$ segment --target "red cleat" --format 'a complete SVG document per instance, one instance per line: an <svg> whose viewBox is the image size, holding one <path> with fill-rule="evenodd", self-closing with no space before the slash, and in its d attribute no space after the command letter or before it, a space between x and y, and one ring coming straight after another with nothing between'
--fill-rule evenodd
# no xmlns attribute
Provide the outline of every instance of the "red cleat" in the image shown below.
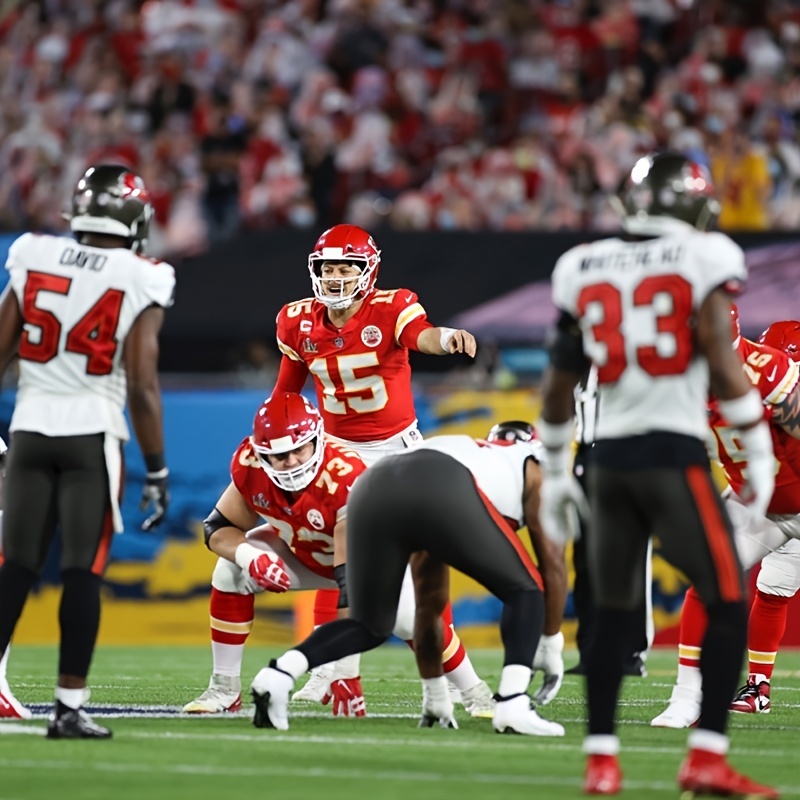
<svg viewBox="0 0 800 800"><path fill-rule="evenodd" d="M622 773L616 756L611 755L589 754L583 788L584 794L597 795L609 795L616 794L621 791Z"/></svg>
<svg viewBox="0 0 800 800"><path fill-rule="evenodd" d="M750 674L746 684L739 690L730 707L731 712L744 713L770 713L771 709L770 690L770 684L764 675Z"/></svg>
<svg viewBox="0 0 800 800"><path fill-rule="evenodd" d="M4 689L0 685L0 719L24 719L26 720L31 718L31 712L16 699L9 689Z"/></svg>
<svg viewBox="0 0 800 800"><path fill-rule="evenodd" d="M773 788L755 783L745 776L735 771L722 754L691 748L679 771L678 782L682 791L681 800L689 800L700 797L719 797L736 798L740 800L777 800L779 793Z"/></svg>

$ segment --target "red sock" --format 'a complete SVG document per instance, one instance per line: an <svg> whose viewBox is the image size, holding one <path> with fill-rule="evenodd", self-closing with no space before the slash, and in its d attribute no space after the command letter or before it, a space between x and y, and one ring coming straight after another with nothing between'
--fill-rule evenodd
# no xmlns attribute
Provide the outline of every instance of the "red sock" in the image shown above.
<svg viewBox="0 0 800 800"><path fill-rule="evenodd" d="M314 613L314 627L333 621L337 619L337 608L339 597L339 589L318 589L315 596Z"/></svg>
<svg viewBox="0 0 800 800"><path fill-rule="evenodd" d="M681 682L681 668L688 668L699 669L701 649L707 626L707 616L705 608L694 588L690 587L686 593L681 613L680 622L679 651L679 682Z"/></svg>
<svg viewBox="0 0 800 800"><path fill-rule="evenodd" d="M230 645L244 645L248 637L254 618L254 595L245 595L220 591L212 587L210 600L211 634L212 642Z"/></svg>
<svg viewBox="0 0 800 800"><path fill-rule="evenodd" d="M750 614L748 628L749 674L763 674L767 679L771 678L777 653L786 628L790 598L773 595L757 590Z"/></svg>

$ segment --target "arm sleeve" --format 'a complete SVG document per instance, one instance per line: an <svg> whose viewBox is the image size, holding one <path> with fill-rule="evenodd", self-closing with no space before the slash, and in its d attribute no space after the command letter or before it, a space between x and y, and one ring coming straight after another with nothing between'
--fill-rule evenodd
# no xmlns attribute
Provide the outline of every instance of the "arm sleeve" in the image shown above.
<svg viewBox="0 0 800 800"><path fill-rule="evenodd" d="M420 303L415 293L400 289L395 296L400 298L398 312L395 325L395 339L398 344L413 350L418 350L417 341L421 332L426 329L434 327L427 318L427 314L424 308Z"/></svg>
<svg viewBox="0 0 800 800"><path fill-rule="evenodd" d="M279 371L273 391L296 392L300 392L305 384L308 372L305 362L295 360L284 353L281 359Z"/></svg>

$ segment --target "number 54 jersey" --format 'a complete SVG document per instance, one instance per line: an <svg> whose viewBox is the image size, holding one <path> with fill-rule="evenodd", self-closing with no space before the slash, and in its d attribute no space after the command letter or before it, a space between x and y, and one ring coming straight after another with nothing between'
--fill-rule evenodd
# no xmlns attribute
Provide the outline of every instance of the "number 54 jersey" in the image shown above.
<svg viewBox="0 0 800 800"><path fill-rule="evenodd" d="M315 299L305 299L283 307L277 317L278 347L286 358L303 364L313 376L318 404L323 418L326 432L338 438L354 442L384 441L408 428L416 422L408 351L415 348L421 330L432 327L415 293L404 289L374 291L366 297L363 304L340 330L330 322L327 307Z"/></svg>
<svg viewBox="0 0 800 800"><path fill-rule="evenodd" d="M166 263L151 261L123 248L86 247L69 238L44 235L24 234L11 245L7 262L11 287L17 297L24 325L18 349L20 372L18 394L10 429L38 432L50 436L62 436L107 433L126 440L129 435L124 415L126 378L123 356L125 338L140 313L151 305L171 306L175 282L174 269Z"/></svg>
<svg viewBox="0 0 800 800"><path fill-rule="evenodd" d="M700 232L677 220L665 220L670 230L656 239L629 242L614 238L572 248L559 259L552 277L553 301L557 308L579 321L584 351L598 369L598 416L595 439L621 438L657 431L673 432L704 439L708 430L706 409L709 383L708 364L695 350L695 315L710 293L721 286L736 295L747 275L743 251L724 234Z"/></svg>

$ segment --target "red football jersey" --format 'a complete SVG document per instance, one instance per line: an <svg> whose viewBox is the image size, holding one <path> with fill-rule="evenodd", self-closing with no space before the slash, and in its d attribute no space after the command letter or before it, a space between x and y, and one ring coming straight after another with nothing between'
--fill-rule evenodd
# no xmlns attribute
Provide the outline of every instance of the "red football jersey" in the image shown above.
<svg viewBox="0 0 800 800"><path fill-rule="evenodd" d="M771 405L782 402L800 381L800 368L788 355L766 345L753 342L742 337L737 348L744 362L744 368L753 385L759 390L769 415ZM776 464L776 480L774 493L767 512L778 514L800 514L800 442L778 427L770 425ZM745 484L746 454L735 434L735 430L720 414L717 401L710 402L710 424L717 442L719 458L728 481L736 493L741 493Z"/></svg>
<svg viewBox="0 0 800 800"><path fill-rule="evenodd" d="M260 466L247 437L240 445L234 455L231 464L232 481L249 507L270 524L303 564L316 573L327 578L333 578L334 526L346 516L346 500L355 480L366 468L358 455L338 444L326 442L322 469L313 482L301 492L297 498L293 498L274 483Z"/></svg>
<svg viewBox="0 0 800 800"><path fill-rule="evenodd" d="M312 298L289 304L280 311L277 318L277 340L284 359L305 367L305 372L291 371L292 378L285 381L280 376L274 390L298 391L303 387L295 384L309 372L313 375L319 409L323 417L326 432L339 438L357 442L385 440L409 427L417 419L414 408L408 350L415 349L419 333L432 326L415 293L405 289L375 290L342 329L337 328L330 322L326 306Z"/></svg>

